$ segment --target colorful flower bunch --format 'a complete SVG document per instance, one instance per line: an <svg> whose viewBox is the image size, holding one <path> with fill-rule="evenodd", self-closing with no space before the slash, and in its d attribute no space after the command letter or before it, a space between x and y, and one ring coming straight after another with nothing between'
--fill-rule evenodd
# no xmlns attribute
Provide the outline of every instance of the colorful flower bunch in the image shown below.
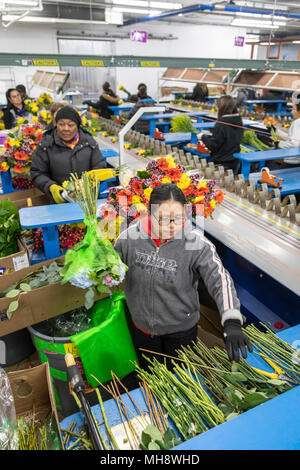
<svg viewBox="0 0 300 470"><path fill-rule="evenodd" d="M39 111L40 107L37 100L26 99L24 102L26 111L27 111L33 115L37 115L38 111Z"/></svg>
<svg viewBox="0 0 300 470"><path fill-rule="evenodd" d="M38 115L38 120L41 124L45 126L51 123L52 121L52 117L51 112L45 109L41 109L43 110L38 111L37 117Z"/></svg>
<svg viewBox="0 0 300 470"><path fill-rule="evenodd" d="M137 176L132 177L129 182L129 185L122 189L113 187L109 189L109 195L101 214L103 218L102 225L103 236L106 236L109 240L114 240L122 230L122 224L125 220L128 224L138 217L146 213L148 209L150 197L153 189L165 183L174 183L181 189L186 197L187 203L190 207L192 216L202 215L205 217L211 217L217 204L221 203L223 199L223 192L215 188L216 182L206 180L199 174L193 174L189 176L186 172L184 167L180 165L176 165L172 156L167 156L152 160L143 171L137 171Z"/></svg>
<svg viewBox="0 0 300 470"><path fill-rule="evenodd" d="M52 97L47 93L42 93L39 98L35 100L33 99L28 99L24 101L25 107L26 110L32 114L32 115L37 116L40 110L45 109L49 109L53 101Z"/></svg>
<svg viewBox="0 0 300 470"><path fill-rule="evenodd" d="M2 157L0 155L0 171L7 171L10 167L14 172L19 174L29 172L33 155L38 144L43 138L41 126L39 123L32 123L30 124L21 124L18 130L14 133L8 134L8 137L4 143L5 151Z"/></svg>

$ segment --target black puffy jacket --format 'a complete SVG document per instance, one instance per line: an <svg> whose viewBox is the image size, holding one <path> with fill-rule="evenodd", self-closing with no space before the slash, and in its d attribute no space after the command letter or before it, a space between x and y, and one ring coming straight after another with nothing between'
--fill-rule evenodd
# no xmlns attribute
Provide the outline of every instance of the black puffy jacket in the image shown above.
<svg viewBox="0 0 300 470"><path fill-rule="evenodd" d="M240 146L243 135L242 120L239 114L233 114L231 115L225 115L219 120L223 122L217 122L212 130L212 135L204 135L200 138L211 152L211 160L216 163L233 162L237 160L233 156L234 153L240 153Z"/></svg>
<svg viewBox="0 0 300 470"><path fill-rule="evenodd" d="M71 149L64 144L59 137L56 128L52 133L46 134L42 142L39 143L33 157L31 168L31 177L35 186L48 195L51 201L53 201L49 188L53 184L61 185L64 181L69 179L71 173L76 173L80 177L82 172L97 169L105 168L105 161L95 140L90 134L80 129L79 141L75 147Z"/></svg>

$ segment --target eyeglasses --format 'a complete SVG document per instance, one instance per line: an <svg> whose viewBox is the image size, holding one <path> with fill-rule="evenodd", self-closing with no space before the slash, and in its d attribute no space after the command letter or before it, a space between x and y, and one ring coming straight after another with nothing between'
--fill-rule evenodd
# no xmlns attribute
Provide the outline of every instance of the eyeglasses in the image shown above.
<svg viewBox="0 0 300 470"><path fill-rule="evenodd" d="M175 225L182 225L184 222L185 218L182 216L177 216L173 219L171 219L167 216L160 217L160 218L152 214L152 215L157 221L157 222L163 226L168 226L172 223L170 222L174 222Z"/></svg>

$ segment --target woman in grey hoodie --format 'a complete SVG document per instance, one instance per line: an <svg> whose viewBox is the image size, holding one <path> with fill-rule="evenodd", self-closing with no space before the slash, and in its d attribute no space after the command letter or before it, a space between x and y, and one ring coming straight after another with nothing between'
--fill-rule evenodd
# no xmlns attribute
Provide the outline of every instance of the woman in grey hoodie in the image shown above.
<svg viewBox="0 0 300 470"><path fill-rule="evenodd" d="M200 305L198 291L198 283L201 278L218 306L224 331L225 342L230 360L239 361L239 348L243 357L247 358L246 345L251 352L253 347L241 330L244 319L240 312L240 304L230 275L224 268L213 244L185 218L186 199L182 191L174 184L163 184L152 191L149 203L149 214L132 225L120 235L115 244L115 248L123 261L129 267L125 283L125 294L134 325L133 339L141 366L147 368L148 363L142 356L141 348L172 356L176 355L175 351L182 346L190 345L197 339L197 326L200 315ZM157 360L162 360L162 356L157 356Z"/></svg>

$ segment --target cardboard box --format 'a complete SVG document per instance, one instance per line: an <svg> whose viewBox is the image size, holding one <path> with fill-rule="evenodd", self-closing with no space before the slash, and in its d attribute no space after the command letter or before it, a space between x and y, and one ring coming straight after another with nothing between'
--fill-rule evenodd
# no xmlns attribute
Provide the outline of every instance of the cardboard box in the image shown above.
<svg viewBox="0 0 300 470"><path fill-rule="evenodd" d="M163 86L165 87L161 87L161 90L162 96L168 96L174 92L184 92L182 93L188 92L188 88L183 87L169 86Z"/></svg>
<svg viewBox="0 0 300 470"><path fill-rule="evenodd" d="M38 206L49 205L50 203L49 199L45 194L41 193L41 195L39 195L14 201L13 202L18 209L24 208L30 206Z"/></svg>
<svg viewBox="0 0 300 470"><path fill-rule="evenodd" d="M4 200L5 199L9 199L11 202L16 203L16 202L21 200L25 200L28 198L32 198L44 196L46 195L38 189L37 188L33 188L31 189L21 190L10 193L2 194L0 196L0 201Z"/></svg>
<svg viewBox="0 0 300 470"><path fill-rule="evenodd" d="M10 319L6 319L0 322L0 337L2 336L67 312L77 308L83 306L85 302L85 296L86 290L72 286L70 283L63 285L58 283L43 287L27 292L19 294L19 306ZM37 270L43 266L48 266L55 260L53 259L46 262L37 264L3 277L1 280L1 290L3 291L12 285L21 280L28 274ZM5 315L11 301L16 300L3 297L0 300L0 317ZM107 293L95 296L95 301L108 296ZM124 288L122 284L112 290L120 290ZM64 260L63 256L56 260Z"/></svg>
<svg viewBox="0 0 300 470"><path fill-rule="evenodd" d="M221 348L225 348L225 343L223 339L202 328L200 325L198 325L197 338L209 348L213 348L213 347L217 346Z"/></svg>
<svg viewBox="0 0 300 470"><path fill-rule="evenodd" d="M56 406L48 362L35 367L34 368L11 372L7 374L12 390L17 417L25 416L29 413L31 414L34 407L36 417L42 419L46 417L52 412L55 419L62 449L64 449L63 441L60 430L58 415Z"/></svg>
<svg viewBox="0 0 300 470"><path fill-rule="evenodd" d="M29 261L28 254L26 248L20 239L18 239L18 245L19 251L13 254L6 257L0 258L0 276L6 275L5 276L25 268L29 267ZM2 281L1 286L2 288Z"/></svg>

